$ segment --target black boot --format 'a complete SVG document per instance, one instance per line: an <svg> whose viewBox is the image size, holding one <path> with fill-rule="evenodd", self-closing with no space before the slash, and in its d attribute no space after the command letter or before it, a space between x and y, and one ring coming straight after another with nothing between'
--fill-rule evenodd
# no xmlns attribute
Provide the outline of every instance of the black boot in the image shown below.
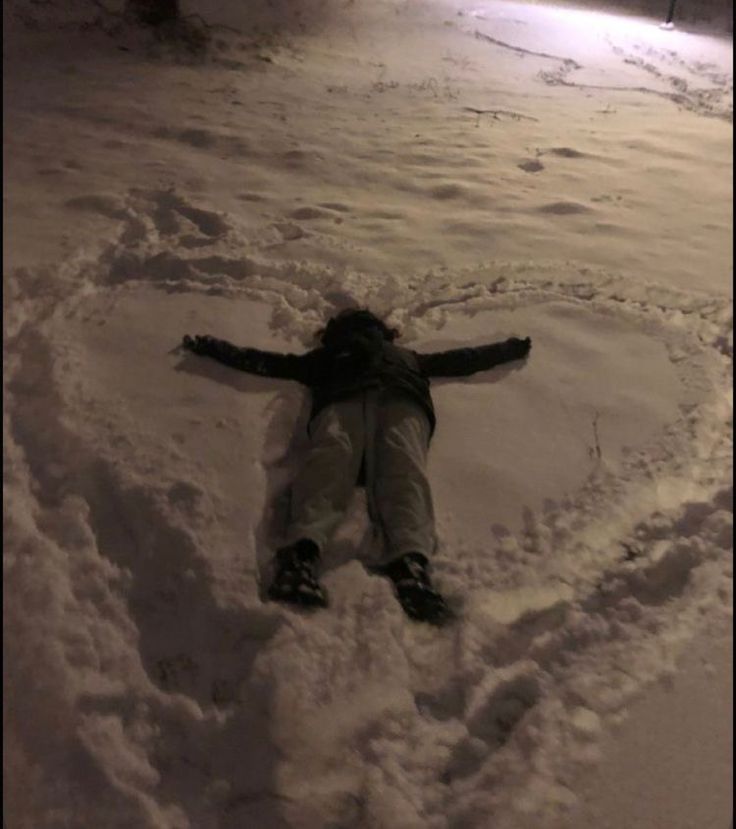
<svg viewBox="0 0 736 829"><path fill-rule="evenodd" d="M268 596L273 600L308 607L327 607L327 593L317 580L316 570L319 559L319 551L317 545L309 539L302 539L292 544L278 550L276 554L276 570L275 577L268 591Z"/></svg>
<svg viewBox="0 0 736 829"><path fill-rule="evenodd" d="M374 573L388 577L394 584L399 601L406 614L412 619L436 625L441 625L451 620L453 615L441 595L432 584L429 574L429 563L427 557L420 553L408 553L386 564L371 568Z"/></svg>

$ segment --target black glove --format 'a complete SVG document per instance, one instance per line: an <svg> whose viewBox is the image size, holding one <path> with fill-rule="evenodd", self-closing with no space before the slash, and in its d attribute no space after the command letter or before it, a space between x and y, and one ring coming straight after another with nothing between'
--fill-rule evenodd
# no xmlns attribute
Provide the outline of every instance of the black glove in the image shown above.
<svg viewBox="0 0 736 829"><path fill-rule="evenodd" d="M524 358L529 354L531 347L531 338L527 337L523 339L513 337L508 340L508 347L512 356L511 359L520 359Z"/></svg>
<svg viewBox="0 0 736 829"><path fill-rule="evenodd" d="M204 336L196 335L193 337L189 335L184 335L182 342L182 347L196 354L204 355L210 351L213 340L211 336L206 335Z"/></svg>

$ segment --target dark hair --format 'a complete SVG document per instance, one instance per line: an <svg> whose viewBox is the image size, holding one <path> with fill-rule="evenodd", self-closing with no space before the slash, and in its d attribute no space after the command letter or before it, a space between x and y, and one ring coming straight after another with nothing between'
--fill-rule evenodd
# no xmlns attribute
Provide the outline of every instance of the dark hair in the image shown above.
<svg viewBox="0 0 736 829"><path fill-rule="evenodd" d="M380 330L385 340L391 342L399 336L399 331L394 328L389 328L382 320L367 309L359 308L349 308L340 312L329 320L324 328L320 329L317 333L322 345L329 348L336 345L343 340L346 334L362 327L375 327Z"/></svg>

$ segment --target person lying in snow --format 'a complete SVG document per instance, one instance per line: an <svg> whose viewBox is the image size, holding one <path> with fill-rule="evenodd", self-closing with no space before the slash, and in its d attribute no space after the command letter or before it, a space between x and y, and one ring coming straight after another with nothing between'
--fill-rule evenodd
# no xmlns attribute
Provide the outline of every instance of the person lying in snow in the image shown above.
<svg viewBox="0 0 736 829"><path fill-rule="evenodd" d="M310 447L304 464L293 483L285 543L275 555L275 576L268 592L270 599L305 606L327 606L327 594L318 580L319 557L339 523L357 484L365 484L370 518L382 532L387 560L371 571L390 578L400 603L409 618L440 624L452 615L429 577L429 559L436 546L432 497L426 473L427 450L436 422L428 378L464 376L528 356L532 340L512 338L494 344L423 354L393 344L399 333L366 309L348 309L334 316L318 334L322 346L301 355L274 353L252 348L242 348L209 336L184 336L184 348L249 373L298 381L309 388L313 398L309 426Z"/></svg>

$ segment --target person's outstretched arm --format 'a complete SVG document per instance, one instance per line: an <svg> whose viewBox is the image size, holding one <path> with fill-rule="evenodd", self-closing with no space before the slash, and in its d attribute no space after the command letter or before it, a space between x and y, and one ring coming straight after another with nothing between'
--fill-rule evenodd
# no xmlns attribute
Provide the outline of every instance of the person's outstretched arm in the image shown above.
<svg viewBox="0 0 736 829"><path fill-rule="evenodd" d="M312 352L301 355L276 353L248 347L240 347L208 335L203 336L199 335L193 336L185 335L181 343L184 348L198 355L210 357L230 367L250 373L273 378L289 379L308 384L313 362Z"/></svg>
<svg viewBox="0 0 736 829"><path fill-rule="evenodd" d="M416 353L421 370L429 377L467 376L476 372L485 370L509 361L525 358L529 353L531 346L531 338L520 339L514 337L501 342L475 347L468 347L426 354Z"/></svg>

